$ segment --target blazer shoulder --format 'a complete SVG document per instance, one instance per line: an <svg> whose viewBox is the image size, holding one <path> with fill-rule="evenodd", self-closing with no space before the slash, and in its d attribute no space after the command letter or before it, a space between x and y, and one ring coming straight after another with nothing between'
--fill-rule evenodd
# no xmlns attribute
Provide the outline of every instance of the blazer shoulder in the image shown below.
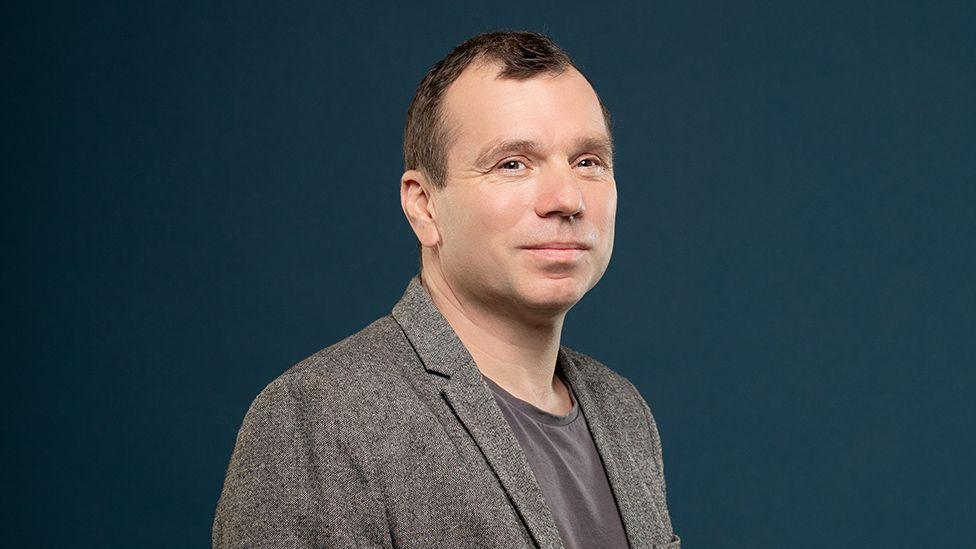
<svg viewBox="0 0 976 549"><path fill-rule="evenodd" d="M287 379L289 384L296 386L328 384L332 382L348 385L352 383L372 385L389 381L390 376L395 375L398 366L414 352L402 330L391 315L384 315L358 331L318 351L296 363L280 374L279 378Z"/></svg>
<svg viewBox="0 0 976 549"><path fill-rule="evenodd" d="M377 423L371 404L382 401L381 385L395 382L380 358L374 363L356 357L353 348L379 348L387 328L382 317L360 332L305 358L268 383L254 398L242 421L227 470L212 529L213 547L265 546L271 540L334 545L351 546L369 536L379 547L387 520L380 487L371 479L378 478L379 467L369 446L371 431ZM344 504L351 512L335 512Z"/></svg>
<svg viewBox="0 0 976 549"><path fill-rule="evenodd" d="M341 419L352 419L377 410L386 404L391 394L400 394L408 388L400 367L413 351L399 327L389 314L377 319L361 330L297 362L265 386L250 407L256 411L273 408L279 414L286 408L293 408L290 413L304 415L330 414Z"/></svg>
<svg viewBox="0 0 976 549"><path fill-rule="evenodd" d="M573 359L584 375L591 379L595 379L608 384L620 390L627 392L636 391L636 387L624 376L599 360L587 354L577 351L566 346L561 346L568 356Z"/></svg>
<svg viewBox="0 0 976 549"><path fill-rule="evenodd" d="M656 423L650 406L639 390L629 379L590 355L562 346L568 355L573 358L580 369L587 378L598 380L610 386L614 394L621 395L628 395L628 400L635 408L640 410L650 428L651 436L656 440L658 436Z"/></svg>
<svg viewBox="0 0 976 549"><path fill-rule="evenodd" d="M280 377L290 377L297 380L304 378L326 377L347 379L347 377L386 371L404 357L404 354L410 351L409 343L399 326L391 315L386 315L375 320L365 327L341 340L318 351L295 364L282 373Z"/></svg>

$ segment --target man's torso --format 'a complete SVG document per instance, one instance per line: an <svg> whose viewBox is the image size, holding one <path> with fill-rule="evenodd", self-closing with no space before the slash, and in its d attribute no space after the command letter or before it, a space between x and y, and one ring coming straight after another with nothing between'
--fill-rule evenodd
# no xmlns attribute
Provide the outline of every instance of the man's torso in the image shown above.
<svg viewBox="0 0 976 549"><path fill-rule="evenodd" d="M280 543L295 546L430 547L561 547L558 531L538 483L510 425L470 357L448 326L412 284L393 312L346 339L303 360L270 384L253 403L239 434L214 523L214 547ZM589 423L632 547L679 547L668 517L657 429L638 392L628 381L593 359L562 346L559 354L564 373Z"/></svg>

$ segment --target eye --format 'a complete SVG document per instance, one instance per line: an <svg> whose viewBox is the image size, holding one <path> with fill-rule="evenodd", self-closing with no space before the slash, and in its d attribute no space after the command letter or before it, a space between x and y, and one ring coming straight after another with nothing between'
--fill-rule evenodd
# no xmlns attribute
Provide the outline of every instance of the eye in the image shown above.
<svg viewBox="0 0 976 549"><path fill-rule="evenodd" d="M521 164L524 168L524 164L521 160L513 159L503 161L503 162L497 166L505 170L518 170Z"/></svg>
<svg viewBox="0 0 976 549"><path fill-rule="evenodd" d="M599 158L593 157L587 157L579 161L579 164L582 164L588 162L591 164L581 166L586 168L593 167L600 167L604 166L603 162Z"/></svg>

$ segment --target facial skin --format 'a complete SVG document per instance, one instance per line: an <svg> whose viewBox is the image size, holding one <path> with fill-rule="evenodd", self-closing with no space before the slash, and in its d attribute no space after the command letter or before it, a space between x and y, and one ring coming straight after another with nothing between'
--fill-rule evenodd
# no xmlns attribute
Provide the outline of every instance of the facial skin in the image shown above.
<svg viewBox="0 0 976 549"><path fill-rule="evenodd" d="M424 276L435 269L455 292L501 313L545 323L564 313L600 280L608 264L613 247L616 197L608 133L596 94L583 76L572 67L558 75L543 74L523 81L494 78L500 67L481 63L469 66L446 92L443 105L448 127L457 133L448 153L447 186L442 190L428 189L431 222L413 226L425 247ZM578 242L590 248L576 251L531 250L524 248L553 242ZM483 155L494 144L511 140L534 141L534 146L524 145Z"/></svg>

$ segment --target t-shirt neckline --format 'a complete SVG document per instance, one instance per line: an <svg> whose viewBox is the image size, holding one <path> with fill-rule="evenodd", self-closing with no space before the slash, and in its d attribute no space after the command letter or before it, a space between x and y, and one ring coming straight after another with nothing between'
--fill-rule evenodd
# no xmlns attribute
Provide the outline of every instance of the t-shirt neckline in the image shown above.
<svg viewBox="0 0 976 549"><path fill-rule="evenodd" d="M561 375L560 378L568 389L572 403L571 409L567 414L562 416L550 413L537 407L536 406L513 395L482 373L482 377L488 386L492 391L515 409L524 415L534 420L544 424L556 426L566 426L573 422L579 414L579 408L577 400L570 384Z"/></svg>

